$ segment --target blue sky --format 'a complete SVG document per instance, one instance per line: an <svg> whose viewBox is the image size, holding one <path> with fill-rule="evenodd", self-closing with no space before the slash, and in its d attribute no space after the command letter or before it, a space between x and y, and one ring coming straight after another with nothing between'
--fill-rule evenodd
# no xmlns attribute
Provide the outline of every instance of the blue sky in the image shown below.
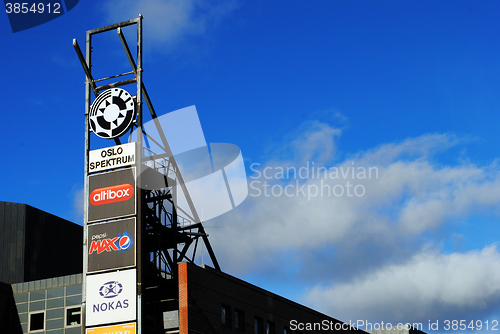
<svg viewBox="0 0 500 334"><path fill-rule="evenodd" d="M84 74L71 44L74 37L84 50L85 31L137 17L139 12L144 15L144 81L159 115L195 104L208 143L233 143L241 148L250 182L255 182L246 201L235 210L205 223L223 270L342 320L400 321L491 320L500 318L500 255L497 250L500 194L499 164L500 51L498 22L500 3L469 1L311 1L183 1L81 0L75 8L55 20L25 31L12 34L6 14L0 15L3 120L0 200L25 203L81 224L84 141ZM378 178L349 180L365 190L363 196L317 196L308 200L305 196L255 196L266 179L256 177L255 170L277 171L279 167L302 167L313 164L325 167L378 168ZM129 70L116 36L105 36L94 44L96 52L117 46L112 52L96 57L95 74L107 77L114 70ZM345 185L346 179L273 178L266 181L276 190L288 188ZM130 45L134 32L125 31Z"/></svg>

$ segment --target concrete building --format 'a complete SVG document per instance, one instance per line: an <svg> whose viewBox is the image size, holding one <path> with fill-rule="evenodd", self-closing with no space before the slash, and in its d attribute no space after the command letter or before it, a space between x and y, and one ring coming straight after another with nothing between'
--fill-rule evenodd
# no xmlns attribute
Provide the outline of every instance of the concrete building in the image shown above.
<svg viewBox="0 0 500 334"><path fill-rule="evenodd" d="M12 284L12 288L23 333L72 334L82 334L81 320L82 294L82 274L72 275L27 282Z"/></svg>
<svg viewBox="0 0 500 334"><path fill-rule="evenodd" d="M23 333L52 334L82 334L82 286L83 280L82 269L83 247L77 240L83 240L82 227L24 204L0 202L0 230L2 234L0 247L3 251L0 264L0 279L11 284L12 290L6 288L0 300L0 328L12 328L9 334ZM340 332L365 333L338 320L210 267L183 262L178 264L178 279L167 283L178 292L170 299L161 301L169 309L147 321L162 322L161 334L216 333L227 334L231 333L276 334ZM419 332L407 330L390 332L397 334ZM154 287L148 293L155 293ZM17 307L17 314L11 311ZM151 314L142 315L151 318Z"/></svg>
<svg viewBox="0 0 500 334"><path fill-rule="evenodd" d="M15 303L11 286L8 284L0 282L0 328L3 334L18 334L22 333L22 329L19 320L18 314Z"/></svg>
<svg viewBox="0 0 500 334"><path fill-rule="evenodd" d="M5 202L0 201L0 282L9 283L19 283L61 276L81 273L83 266L83 246L81 240L83 240L83 227L28 205L24 204Z"/></svg>

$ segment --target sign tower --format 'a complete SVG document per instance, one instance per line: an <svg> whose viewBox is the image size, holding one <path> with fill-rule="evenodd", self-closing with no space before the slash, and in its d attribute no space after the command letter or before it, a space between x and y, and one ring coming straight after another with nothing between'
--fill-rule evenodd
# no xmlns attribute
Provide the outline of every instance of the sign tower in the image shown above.
<svg viewBox="0 0 500 334"><path fill-rule="evenodd" d="M203 242L215 270L220 269L199 215L193 203L142 79L143 66L142 17L139 13L139 18L87 31L85 58L75 38L73 45L86 75L85 88L85 164L84 251L83 334L116 332L131 333L163 333L163 313L178 310L177 263L183 261L195 263L197 252ZM132 71L95 79L92 72L93 40L97 35L116 31ZM136 38L137 49L135 55L131 52L124 35L123 28L135 25L137 29ZM162 150L150 150L143 144L147 141L152 141ZM99 56L105 58L116 54L115 50L104 50ZM144 131L145 118L154 124L153 130ZM184 199L181 204L177 199L180 195Z"/></svg>

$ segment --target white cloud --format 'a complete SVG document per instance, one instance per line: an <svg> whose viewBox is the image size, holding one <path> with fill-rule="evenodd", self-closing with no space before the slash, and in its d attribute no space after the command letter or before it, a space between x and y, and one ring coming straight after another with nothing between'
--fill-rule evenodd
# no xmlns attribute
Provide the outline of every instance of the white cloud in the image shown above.
<svg viewBox="0 0 500 334"><path fill-rule="evenodd" d="M445 149L457 144L461 140L451 135L428 135L407 140L401 143L383 145L333 166L313 162L328 161L324 153L334 154L341 131L325 124L312 123L311 127L292 141L293 146L288 148L292 153L293 159L283 160L276 159L253 167L261 177L257 179L249 178L250 191L243 210L238 210L226 216L227 227L215 236L229 262L236 267L256 264L263 254L289 247L313 250L325 246L343 244L347 238L351 245L382 238L387 242L413 238L425 231L431 231L455 218L464 217L471 213L500 202L500 181L494 169L482 168L469 164L450 166L434 165L429 158L430 152ZM299 177L286 179L265 179L279 174L280 168L295 167L296 171L307 166L310 171L323 166L341 168L347 175L338 172L339 180L328 177L317 178L317 173L305 180ZM252 249L251 256L245 253L245 264L239 260L247 249ZM366 172L366 180L358 177L362 167ZM245 230L245 238L234 237L240 230ZM359 185L358 194L364 192L364 196L354 196L355 185ZM374 167L372 178L368 180L368 169ZM337 195L343 190L345 195L338 197L332 193L335 187ZM283 193L287 185L288 195ZM319 160L307 160L315 157ZM349 188L352 196L348 196ZM236 240L234 244L229 240Z"/></svg>
<svg viewBox="0 0 500 334"><path fill-rule="evenodd" d="M295 158L299 158L302 162L311 161L313 160L319 163L324 163L332 159L336 153L335 139L341 136L341 130L331 127L326 124L316 121L308 123L309 127L303 133L299 135L299 138L292 140L291 147L294 152Z"/></svg>
<svg viewBox="0 0 500 334"><path fill-rule="evenodd" d="M443 237L454 238L454 223L465 221L474 214L494 211L500 202L500 180L496 161L488 166L477 166L465 161L448 165L436 163L436 154L469 141L449 134L425 135L400 142L382 145L331 165L340 142L341 131L326 124L313 122L293 140L281 147L289 152L252 167L257 171L249 181L249 196L241 207L206 223L225 227L212 232L210 238L224 270L240 275L253 270L266 277L282 277L284 271L294 274L294 279L316 287L307 298L307 303L316 305L336 317L351 315L357 309L372 317L390 314L399 320L413 314L421 319L434 312L447 313L472 312L492 303L500 303L499 284L489 280L499 278L500 272L496 270L500 257L494 247L488 247L479 252L443 255L436 251L423 250L430 245L438 250ZM267 176L275 176L280 167L305 167L308 160L311 171L312 161L316 162L315 167L337 167L349 172L337 179L313 178L265 179L263 172L266 167ZM365 190L364 196L315 196L307 198L307 189L312 191L342 186L346 190L349 181L352 193L354 185L362 185ZM358 167L377 167L371 179L358 177ZM273 196L273 185L276 193L287 186L292 196ZM305 192L305 196L296 193L301 186ZM287 261L293 268L285 268L282 261ZM338 312L344 302L347 306L344 312ZM446 232L439 228L447 226Z"/></svg>
<svg viewBox="0 0 500 334"><path fill-rule="evenodd" d="M83 188L78 187L80 186L74 185L71 191L71 195L73 203L72 217L73 221L79 224L83 224L83 220L85 195L84 188Z"/></svg>
<svg viewBox="0 0 500 334"><path fill-rule="evenodd" d="M469 313L484 310L492 300L500 298L500 255L494 245L486 247L480 251L473 251L465 253L442 254L429 250L424 251L414 256L405 263L385 266L366 277L349 282L323 287L314 287L305 298L308 303L329 314L333 314L343 320L369 319L373 321L412 322L426 322L441 318L447 313L453 312L456 317L465 316Z"/></svg>
<svg viewBox="0 0 500 334"><path fill-rule="evenodd" d="M204 35L218 24L220 20L229 15L237 6L237 2L234 0L219 1L185 0L110 0L103 4L103 9L107 14L109 22L119 22L135 18L141 13L144 18L144 38L151 42L152 45L167 52L184 41L187 37Z"/></svg>
<svg viewBox="0 0 500 334"><path fill-rule="evenodd" d="M415 138L409 138L399 143L392 143L380 145L377 147L366 152L360 153L358 157L368 161L377 162L381 164L386 164L392 162L396 159L407 158L428 158L434 153L446 150L454 146L472 141L477 139L466 137L458 137L452 134L426 134Z"/></svg>

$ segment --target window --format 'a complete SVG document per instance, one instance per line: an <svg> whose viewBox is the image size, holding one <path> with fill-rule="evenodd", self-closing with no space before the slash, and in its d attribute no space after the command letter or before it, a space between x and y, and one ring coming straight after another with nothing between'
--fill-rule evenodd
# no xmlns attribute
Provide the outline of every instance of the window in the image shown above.
<svg viewBox="0 0 500 334"><path fill-rule="evenodd" d="M179 328L179 311L177 310L171 310L173 311L169 311L163 312L163 319L164 329L168 332L173 329Z"/></svg>
<svg viewBox="0 0 500 334"><path fill-rule="evenodd" d="M255 317L254 320L254 334L263 334L263 319L259 317Z"/></svg>
<svg viewBox="0 0 500 334"><path fill-rule="evenodd" d="M235 324L235 329L242 331L246 330L245 329L245 325L244 312L240 310L236 309L235 312L234 320Z"/></svg>
<svg viewBox="0 0 500 334"><path fill-rule="evenodd" d="M79 307L75 307L73 308L67 308L66 311L66 326L73 326L80 325L81 323L81 308Z"/></svg>
<svg viewBox="0 0 500 334"><path fill-rule="evenodd" d="M64 297L64 288L56 288L54 289L48 289L47 292L47 299L58 298Z"/></svg>
<svg viewBox="0 0 500 334"><path fill-rule="evenodd" d="M266 330L266 334L275 334L275 324L274 322L268 321L267 323Z"/></svg>
<svg viewBox="0 0 500 334"><path fill-rule="evenodd" d="M222 325L227 326L231 326L231 309L230 307L226 305L222 305L221 308L221 321Z"/></svg>
<svg viewBox="0 0 500 334"><path fill-rule="evenodd" d="M32 313L30 314L29 323L29 330L32 331L43 330L44 328L45 316L44 312L40 312L36 313Z"/></svg>

